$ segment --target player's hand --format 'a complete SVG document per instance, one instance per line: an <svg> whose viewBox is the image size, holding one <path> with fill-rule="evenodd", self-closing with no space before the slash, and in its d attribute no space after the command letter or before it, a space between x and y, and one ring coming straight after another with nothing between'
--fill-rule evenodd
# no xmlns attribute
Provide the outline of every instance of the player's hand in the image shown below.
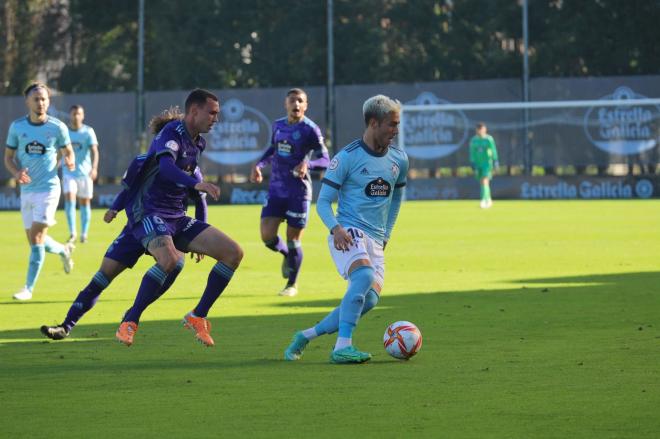
<svg viewBox="0 0 660 439"><path fill-rule="evenodd" d="M97 176L98 173L96 169L92 169L89 174L89 177L94 181L96 180Z"/></svg>
<svg viewBox="0 0 660 439"><path fill-rule="evenodd" d="M73 171L75 168L75 162L72 156L64 156L64 164L67 168L69 171Z"/></svg>
<svg viewBox="0 0 660 439"><path fill-rule="evenodd" d="M332 232L333 236L334 246L337 250L343 251L347 251L354 243L352 238L344 228L340 225L333 227Z"/></svg>
<svg viewBox="0 0 660 439"><path fill-rule="evenodd" d="M105 213L103 218L104 222L109 223L110 223L114 220L117 215L118 212L117 211L112 209L108 209Z"/></svg>
<svg viewBox="0 0 660 439"><path fill-rule="evenodd" d="M302 179L307 175L308 169L309 167L307 162L305 161L304 161L300 163L292 170L294 176L295 176Z"/></svg>
<svg viewBox="0 0 660 439"><path fill-rule="evenodd" d="M256 167L253 167L251 172L250 181L257 183L261 183L263 180L263 178L260 167L254 166Z"/></svg>
<svg viewBox="0 0 660 439"><path fill-rule="evenodd" d="M198 253L190 252L190 257L191 259L195 259L195 263L199 263L202 259L203 260L205 255L201 253Z"/></svg>
<svg viewBox="0 0 660 439"><path fill-rule="evenodd" d="M207 193L209 195L216 201L220 198L220 188L214 184L207 182L201 182L194 185L194 189L198 191Z"/></svg>
<svg viewBox="0 0 660 439"><path fill-rule="evenodd" d="M26 184L31 182L31 178L28 174L28 168L24 168L20 170L14 175L14 177L17 181L20 184Z"/></svg>

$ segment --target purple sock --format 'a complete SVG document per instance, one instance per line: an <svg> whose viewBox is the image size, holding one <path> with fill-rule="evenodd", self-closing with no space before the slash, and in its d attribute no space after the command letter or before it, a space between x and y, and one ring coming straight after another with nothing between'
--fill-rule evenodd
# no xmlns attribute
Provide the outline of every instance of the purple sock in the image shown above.
<svg viewBox="0 0 660 439"><path fill-rule="evenodd" d="M270 241L264 242L267 248L280 253L285 256L287 256L289 252L288 251L287 246L282 239L278 236Z"/></svg>
<svg viewBox="0 0 660 439"><path fill-rule="evenodd" d="M164 283L163 284L156 294L151 297L151 302L147 305L149 305L162 296L172 285L182 270L184 265L184 260L182 257L177 263L174 269L169 273L168 273Z"/></svg>
<svg viewBox="0 0 660 439"><path fill-rule="evenodd" d="M292 285L296 283L297 277L302 263L303 257L303 253L300 241L296 240L291 240L293 241L288 241L288 246L289 252L287 258L289 269L289 276L288 280L287 285Z"/></svg>
<svg viewBox="0 0 660 439"><path fill-rule="evenodd" d="M168 274L157 264L149 269L143 277L142 281L133 305L126 314L123 319L123 322L129 321L137 324L143 311L157 298L162 287L165 283Z"/></svg>
<svg viewBox="0 0 660 439"><path fill-rule="evenodd" d="M110 284L110 280L99 270L93 277L89 284L81 291L70 308L65 319L62 324L68 332L73 328L81 317L94 306L103 290Z"/></svg>
<svg viewBox="0 0 660 439"><path fill-rule="evenodd" d="M196 317L206 317L211 307L224 290L233 276L234 272L233 270L221 262L217 262L214 266L210 273L209 273L207 285L200 301L193 311Z"/></svg>

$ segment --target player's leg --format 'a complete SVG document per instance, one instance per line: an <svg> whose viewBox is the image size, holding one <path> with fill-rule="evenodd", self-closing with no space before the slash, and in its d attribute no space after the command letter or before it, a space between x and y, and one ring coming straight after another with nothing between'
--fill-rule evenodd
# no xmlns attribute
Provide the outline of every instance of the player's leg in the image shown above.
<svg viewBox="0 0 660 439"><path fill-rule="evenodd" d="M28 267L25 286L20 291L13 295L13 298L17 300L31 300L32 294L45 260L44 237L48 228L47 224L37 222L33 222L30 214L30 223L29 228L26 228L26 234L30 248L30 254L28 262ZM25 219L24 215L24 224L26 224Z"/></svg>
<svg viewBox="0 0 660 439"><path fill-rule="evenodd" d="M74 243L76 239L76 208L77 186L76 179L66 175L63 178L62 182L64 198L64 210L70 236L69 237L68 242Z"/></svg>
<svg viewBox="0 0 660 439"><path fill-rule="evenodd" d="M91 209L91 200L93 197L93 180L89 177L83 177L78 179L78 184L79 188L78 195L78 199L80 208L81 222L81 229L80 242L83 243L87 241L89 228L91 221L92 210Z"/></svg>
<svg viewBox="0 0 660 439"><path fill-rule="evenodd" d="M308 200L293 199L288 201L288 208L286 212L287 228L287 241L288 253L287 257L288 273L288 277L286 287L278 294L282 296L294 296L298 294L297 285L297 279L303 259L303 252L301 243L304 227L306 226L310 204Z"/></svg>
<svg viewBox="0 0 660 439"><path fill-rule="evenodd" d="M80 319L86 313L95 305L101 293L107 288L114 278L124 271L128 267L119 261L109 258L106 254L99 269L94 275L85 288L81 290L69 309L65 318L60 325L52 326L43 325L40 330L45 336L54 340L60 340L67 337Z"/></svg>
<svg viewBox="0 0 660 439"><path fill-rule="evenodd" d="M204 254L213 258L217 261L209 274L206 287L199 302L192 311L184 317L184 325L189 329L193 330L198 341L208 346L213 346L214 342L210 335L210 324L206 318L211 307L226 288L243 258L243 251L239 245L228 236L214 227L207 224L196 222L181 237L188 241L187 249L191 252Z"/></svg>
<svg viewBox="0 0 660 439"><path fill-rule="evenodd" d="M149 252L156 260L156 264L149 268L143 277L133 305L125 315L115 336L119 341L128 346L132 345L134 336L137 329L140 317L146 308L151 304L166 281L169 273L175 270L182 254L175 248L171 235L176 231L172 223L167 223L157 216L152 215L145 218L132 229L133 236L145 245Z"/></svg>
<svg viewBox="0 0 660 439"><path fill-rule="evenodd" d="M281 268L282 277L286 279L289 275L289 271L287 258L289 251L287 245L278 234L279 225L285 218L287 207L287 200L282 198L272 197L268 197L266 203L262 209L261 216L260 230L262 242L271 250L275 252L279 252L283 257Z"/></svg>

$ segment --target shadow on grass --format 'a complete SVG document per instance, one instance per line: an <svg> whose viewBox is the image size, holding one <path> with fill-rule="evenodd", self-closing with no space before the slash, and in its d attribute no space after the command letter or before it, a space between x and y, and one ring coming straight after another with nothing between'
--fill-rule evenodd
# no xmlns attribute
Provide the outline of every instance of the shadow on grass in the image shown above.
<svg viewBox="0 0 660 439"><path fill-rule="evenodd" d="M486 339L500 336L517 340L549 337L577 327L584 332L610 327L625 333L653 327L654 311L660 304L657 287L660 283L660 271L517 280L521 288L487 291L411 293L399 295L383 295L379 305L362 320L356 334L358 345L379 354L373 364L397 363L382 352L382 333L388 324L397 320L413 320L420 328L424 336L425 350L434 352L433 344L479 343ZM216 347L206 348L195 343L190 332L181 328L180 320L148 320L141 323L133 346L128 348L116 342L113 336L119 324L80 324L65 341L52 341L42 336L37 325L32 329L9 330L0 332L0 356L8 369L51 367L56 371L94 370L115 372L121 369L169 369L234 368L283 364L282 354L294 331L312 326L326 315L326 308L337 306L340 300L296 300L285 300L277 306L309 309L302 312L279 315L257 315L222 317L222 298L216 305L211 318ZM316 339L307 350L302 366L326 363L335 336ZM39 302L30 305L42 305L47 303ZM325 308L317 313L314 308Z"/></svg>

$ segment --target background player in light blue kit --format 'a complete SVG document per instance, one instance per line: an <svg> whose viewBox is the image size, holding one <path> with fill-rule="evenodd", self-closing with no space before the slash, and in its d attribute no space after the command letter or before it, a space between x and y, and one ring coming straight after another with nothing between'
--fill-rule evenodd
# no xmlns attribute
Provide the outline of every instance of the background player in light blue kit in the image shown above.
<svg viewBox="0 0 660 439"><path fill-rule="evenodd" d="M267 201L262 210L260 228L262 241L270 250L283 254L282 276L287 279L287 284L278 294L282 296L295 296L298 292L296 283L303 258L301 243L302 234L307 223L312 194L312 182L308 170L313 169L325 169L329 162L329 156L319 127L311 120L305 116L308 104L307 95L302 89L294 88L288 91L285 99L286 117L276 120L272 127L271 145L264 153L252 171L251 180L258 183L263 180L261 169L271 162L271 174ZM279 224L287 220L286 243L278 236Z"/></svg>
<svg viewBox="0 0 660 439"><path fill-rule="evenodd" d="M63 181L64 207L70 235L68 242L76 242L76 197L80 205L81 226L80 243L86 242L91 218L91 200L93 196L93 181L97 178L98 162L99 158L97 137L93 128L83 123L85 116L83 106L74 104L70 109L69 133L75 156L75 168L72 172L63 166Z"/></svg>
<svg viewBox="0 0 660 439"><path fill-rule="evenodd" d="M325 176L317 204L317 212L330 231L328 242L332 258L340 275L350 282L340 305L315 326L295 333L292 342L285 351L285 360L299 360L309 341L321 335L338 332L338 338L330 358L332 363L360 363L370 360L371 354L359 351L352 344L352 334L361 316L376 305L383 286L385 265L383 251L389 239L399 211L408 168L408 159L406 153L390 143L397 134L400 118L401 104L383 95L377 95L366 100L363 106L363 114L366 127L363 137L346 146L332 160ZM331 202L338 198L337 216L333 212Z"/></svg>
<svg viewBox="0 0 660 439"><path fill-rule="evenodd" d="M64 165L71 170L75 167L75 159L66 125L59 120L47 114L50 101L50 92L46 85L39 83L33 83L27 87L24 93L29 111L28 115L14 121L9 127L4 158L5 166L21 187L21 212L25 230L31 249L25 286L12 297L18 300L29 300L44 262L46 252L58 254L62 260L65 272L69 273L73 265L71 254L73 248L71 244L64 245L52 239L47 233L49 227L55 224L55 214L60 196L60 183L57 173L58 152L62 154Z"/></svg>

